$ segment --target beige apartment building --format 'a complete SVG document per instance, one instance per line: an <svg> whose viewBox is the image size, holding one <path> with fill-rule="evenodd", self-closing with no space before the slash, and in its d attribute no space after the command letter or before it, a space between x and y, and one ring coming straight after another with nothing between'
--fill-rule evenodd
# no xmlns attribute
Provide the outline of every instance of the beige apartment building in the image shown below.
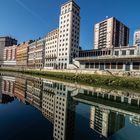
<svg viewBox="0 0 140 140"><path fill-rule="evenodd" d="M51 69L55 69L57 68L57 64L58 48L58 43L59 33L59 29L56 29L52 31L48 33L48 34L45 41L45 63L44 68Z"/></svg>
<svg viewBox="0 0 140 140"><path fill-rule="evenodd" d="M109 18L96 24L95 23L94 32L94 49L111 48L123 46L127 46L129 43L129 28L125 25L116 19L117 18L112 17L110 18Z"/></svg>
<svg viewBox="0 0 140 140"><path fill-rule="evenodd" d="M27 66L28 56L28 48L29 42L24 42L18 46L17 47L16 55L17 61L16 60L17 66L23 66L21 67L26 66Z"/></svg>

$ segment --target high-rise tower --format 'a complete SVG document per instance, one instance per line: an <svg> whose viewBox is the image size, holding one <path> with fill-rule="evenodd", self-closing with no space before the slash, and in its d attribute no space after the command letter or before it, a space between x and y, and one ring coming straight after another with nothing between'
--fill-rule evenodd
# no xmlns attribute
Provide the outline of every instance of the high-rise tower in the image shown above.
<svg viewBox="0 0 140 140"><path fill-rule="evenodd" d="M109 48L113 48L123 46L127 46L129 43L129 28L115 18L113 17L108 19L107 19L101 22L96 24L94 28L94 48L96 49Z"/></svg>
<svg viewBox="0 0 140 140"><path fill-rule="evenodd" d="M58 56L57 60L58 64L57 64L59 69L65 69L69 67L70 66L68 65L72 63L72 59L78 56L79 54L79 43L80 25L80 7L72 0L67 1L69 2L64 3L61 7L61 11L59 23L59 33L58 50Z"/></svg>

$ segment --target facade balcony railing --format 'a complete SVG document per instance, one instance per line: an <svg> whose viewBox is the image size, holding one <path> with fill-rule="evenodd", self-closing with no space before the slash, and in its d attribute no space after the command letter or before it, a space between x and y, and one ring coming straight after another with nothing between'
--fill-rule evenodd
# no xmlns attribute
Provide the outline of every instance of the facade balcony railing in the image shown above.
<svg viewBox="0 0 140 140"><path fill-rule="evenodd" d="M35 60L43 60L43 58L42 57L39 57L35 58Z"/></svg>
<svg viewBox="0 0 140 140"><path fill-rule="evenodd" d="M28 58L28 61L33 61L35 59L33 58Z"/></svg>
<svg viewBox="0 0 140 140"><path fill-rule="evenodd" d="M42 48L40 49L36 49L35 52L39 52L44 50Z"/></svg>
<svg viewBox="0 0 140 140"><path fill-rule="evenodd" d="M28 54L32 54L36 52L34 51L29 51Z"/></svg>
<svg viewBox="0 0 140 140"><path fill-rule="evenodd" d="M49 59L56 59L58 57L56 56L47 56L44 58Z"/></svg>

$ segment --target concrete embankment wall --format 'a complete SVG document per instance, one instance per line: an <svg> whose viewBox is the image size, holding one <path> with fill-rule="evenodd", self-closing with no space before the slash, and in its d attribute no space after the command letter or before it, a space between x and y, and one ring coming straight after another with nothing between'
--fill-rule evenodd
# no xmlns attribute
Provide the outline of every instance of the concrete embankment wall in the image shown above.
<svg viewBox="0 0 140 140"><path fill-rule="evenodd" d="M111 72L111 75L109 71L107 74L107 71L97 71L79 70L45 70L23 69L7 68L5 69L0 69L0 70L5 71L17 72L25 74L36 75L43 77L49 77L62 80L65 81L75 82L84 84L92 86L104 87L119 88L135 90L140 90L140 78L136 77L137 78L125 76L126 77L120 77L112 74Z"/></svg>
<svg viewBox="0 0 140 140"><path fill-rule="evenodd" d="M125 71L111 70L112 71L104 70L94 70L88 69L90 70L86 69L74 69L76 70L71 69L57 70L51 69L53 70L41 69L30 69L15 67L2 67L5 69L21 70L34 70L53 72L60 72L67 73L82 74L88 74L92 75L90 74L105 75L117 76L124 77L122 76L126 77L130 76L128 77L133 77L140 78L140 71Z"/></svg>
<svg viewBox="0 0 140 140"><path fill-rule="evenodd" d="M83 74L88 74L92 75L90 74L104 75L120 76L123 77L121 76L125 76L128 77L126 76L135 77L140 77L140 71L110 71L102 70L104 71L98 70L50 70L53 72L61 72L68 73ZM47 71L51 71L49 70L44 70Z"/></svg>
<svg viewBox="0 0 140 140"><path fill-rule="evenodd" d="M35 69L21 68L14 66L16 67L1 67L0 69L4 68L2 69L22 70L34 70L38 71L36 70L40 71L57 72L69 73L80 74L88 74L92 75L90 74L105 75L117 76L124 77L131 77L140 78L140 71L125 71L119 70L121 71L117 70L109 70L111 71L107 70L101 70L85 69L67 69L59 70L51 69L53 70L45 69Z"/></svg>

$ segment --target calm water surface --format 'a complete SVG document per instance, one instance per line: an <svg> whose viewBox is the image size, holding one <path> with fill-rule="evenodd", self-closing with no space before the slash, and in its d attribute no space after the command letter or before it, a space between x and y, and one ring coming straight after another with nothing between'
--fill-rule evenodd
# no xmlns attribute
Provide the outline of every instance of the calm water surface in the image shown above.
<svg viewBox="0 0 140 140"><path fill-rule="evenodd" d="M1 73L0 80L0 140L140 140L140 93L136 93L97 88L82 86L76 84L64 83L57 81L26 76Z"/></svg>

